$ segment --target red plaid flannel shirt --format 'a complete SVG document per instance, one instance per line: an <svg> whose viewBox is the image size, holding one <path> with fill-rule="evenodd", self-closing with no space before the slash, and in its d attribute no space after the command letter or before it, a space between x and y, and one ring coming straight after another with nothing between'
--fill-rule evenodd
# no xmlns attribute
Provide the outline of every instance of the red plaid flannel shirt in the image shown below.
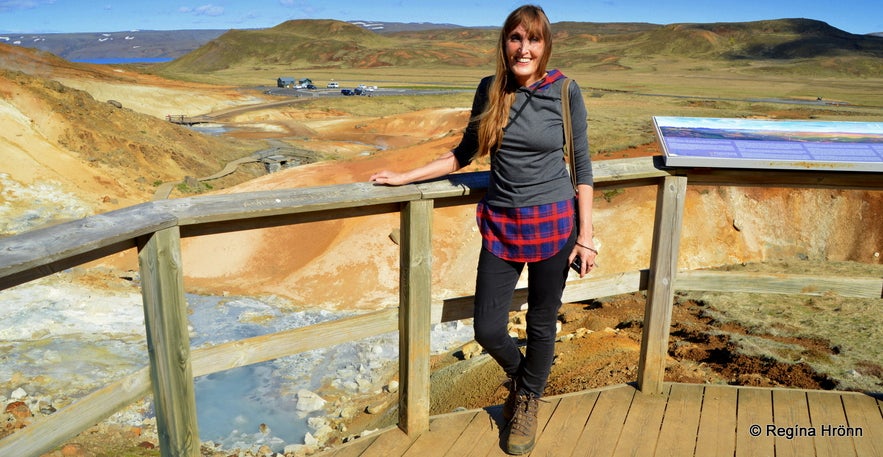
<svg viewBox="0 0 883 457"><path fill-rule="evenodd" d="M483 240L483 247L502 259L520 262L533 262L546 259L558 253L565 245L574 227L575 211L575 202L570 199L561 202L518 208L500 208L489 205L483 200L477 206L476 217Z"/></svg>

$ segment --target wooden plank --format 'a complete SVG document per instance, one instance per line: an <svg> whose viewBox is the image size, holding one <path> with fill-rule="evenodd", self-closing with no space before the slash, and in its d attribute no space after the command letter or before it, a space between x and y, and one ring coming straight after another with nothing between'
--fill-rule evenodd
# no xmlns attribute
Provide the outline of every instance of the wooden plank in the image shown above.
<svg viewBox="0 0 883 457"><path fill-rule="evenodd" d="M663 386L663 394L636 393L633 400L623 427L621 437L614 452L613 456L649 456L653 455L657 442L667 403L669 386Z"/></svg>
<svg viewBox="0 0 883 457"><path fill-rule="evenodd" d="M386 214L399 212L400 204L396 203L387 204L369 205L353 207L335 208L302 213L298 212L230 220L222 220L193 223L181 226L182 237L192 237L215 234L258 229L305 224L317 222Z"/></svg>
<svg viewBox="0 0 883 457"><path fill-rule="evenodd" d="M353 441L327 451L316 454L316 457L359 457L380 435L380 431L367 436L361 437Z"/></svg>
<svg viewBox="0 0 883 457"><path fill-rule="evenodd" d="M0 290L14 286L134 247L136 238L163 229L175 226L177 221L174 215L157 210L152 203L145 203L105 213L30 231L0 239Z"/></svg>
<svg viewBox="0 0 883 457"><path fill-rule="evenodd" d="M200 456L195 393L190 356L190 343L188 331L187 307L184 294L179 231L176 226L155 233L151 236L139 241L139 260L144 307L147 344L151 365L151 378L161 452L164 457L196 457Z"/></svg>
<svg viewBox="0 0 883 457"><path fill-rule="evenodd" d="M585 427L586 431L580 436L573 453L573 457L590 457L611 456L621 436L624 424L634 397L641 394L630 386L625 385L601 391Z"/></svg>
<svg viewBox="0 0 883 457"><path fill-rule="evenodd" d="M230 342L193 350L191 356L194 376L201 376L234 368L297 354L315 349L329 347L346 342L359 340L398 330L398 308L392 308L308 326Z"/></svg>
<svg viewBox="0 0 883 457"><path fill-rule="evenodd" d="M773 421L770 425L774 427L774 436L776 457L803 457L813 455L815 451L814 439L811 435L815 433L811 423L807 401L806 392L792 389L773 389ZM770 429L763 432L768 433Z"/></svg>
<svg viewBox="0 0 883 457"><path fill-rule="evenodd" d="M430 393L430 352L432 260L431 234L433 201L410 201L404 205L401 214L399 343L399 370L401 383L399 395L399 427L411 436L416 436L429 429Z"/></svg>
<svg viewBox="0 0 883 457"><path fill-rule="evenodd" d="M695 453L696 457L731 457L735 454L736 444L737 420L737 402L738 392L736 388L720 385L705 385L704 390Z"/></svg>
<svg viewBox="0 0 883 457"><path fill-rule="evenodd" d="M501 430L499 426L492 416L486 412L478 412L467 425L451 447L444 455L447 457L484 457L494 448L499 448L500 444L500 436Z"/></svg>
<svg viewBox="0 0 883 457"><path fill-rule="evenodd" d="M668 353L668 344L674 288L680 239L682 227L687 181L684 177L668 176L660 184L657 196L656 210L650 264L650 272L641 344L641 352L638 369L638 386L643 393L661 393L663 388L664 371Z"/></svg>
<svg viewBox="0 0 883 457"><path fill-rule="evenodd" d="M744 387L738 389L737 408L736 449L736 457L746 457L769 456L774 455L775 444L774 437L766 434L766 426L773 423L772 394L770 390L758 388L748 388Z"/></svg>
<svg viewBox="0 0 883 457"><path fill-rule="evenodd" d="M880 178L880 173L854 172L838 172L826 170L752 170L748 172L739 169L683 168L681 172L686 172L692 183L704 185L777 187L830 188L860 189L875 190L883 188L883 182Z"/></svg>
<svg viewBox="0 0 883 457"><path fill-rule="evenodd" d="M659 434L656 450L654 455L658 457L678 457L694 455L697 439L702 408L702 399L704 390L702 385L677 384L671 384L665 414Z"/></svg>
<svg viewBox="0 0 883 457"><path fill-rule="evenodd" d="M563 303L574 302L624 294L647 290L649 278L649 269L625 272L595 277L571 280L567 282L562 298Z"/></svg>
<svg viewBox="0 0 883 457"><path fill-rule="evenodd" d="M413 441L414 437L407 435L400 429L395 427L384 431L359 455L362 457L385 457L400 456L409 448Z"/></svg>
<svg viewBox="0 0 883 457"><path fill-rule="evenodd" d="M413 444L403 455L403 457L420 457L444 455L454 444L464 429L474 418L479 413L476 411L468 411L470 412L448 414L436 417L431 420L429 430L420 435Z"/></svg>
<svg viewBox="0 0 883 457"><path fill-rule="evenodd" d="M665 168L662 157L658 156L651 156L647 157L604 160L598 160L592 162L594 180L597 188L610 188L606 184L615 183L619 185L652 184L670 175L670 171Z"/></svg>
<svg viewBox="0 0 883 457"><path fill-rule="evenodd" d="M845 297L868 298L883 298L883 278L866 278L752 273L728 271L686 271L679 273L674 287L679 290L694 290L705 291L792 294L823 296L832 293Z"/></svg>
<svg viewBox="0 0 883 457"><path fill-rule="evenodd" d="M220 194L201 196L154 202L178 217L180 225L206 224L216 222L263 218L277 216L359 208L395 203L396 204L419 199L421 194L415 185L399 186L380 186L365 182L339 185L281 189L264 191L229 194Z"/></svg>
<svg viewBox="0 0 883 457"><path fill-rule="evenodd" d="M585 430L585 426L599 396L599 392L591 392L572 395L562 396L554 412L545 429L538 439L536 446L531 455L536 456L569 456L574 450L579 438Z"/></svg>
<svg viewBox="0 0 883 457"><path fill-rule="evenodd" d="M883 456L883 418L877 401L870 396L862 394L844 393L842 399L847 420L846 427L840 427L841 424L833 424L831 440L841 439L842 440L851 434L855 445L857 456Z"/></svg>
<svg viewBox="0 0 883 457"><path fill-rule="evenodd" d="M48 416L37 419L27 427L19 430L0 441L0 456L37 457L48 453L75 437L84 430L102 421L114 413L149 394L151 386L149 368L146 367L85 396L74 403Z"/></svg>
<svg viewBox="0 0 883 457"><path fill-rule="evenodd" d="M815 429L820 431L823 426L846 424L846 417L841 398L838 393L817 391L808 391L807 396L812 424ZM828 437L817 436L815 440L816 452L817 457L839 457L856 456L852 439L832 439Z"/></svg>
<svg viewBox="0 0 883 457"><path fill-rule="evenodd" d="M416 185L423 199L438 199L436 207L450 206L454 203L458 205L476 201L486 194L489 178L489 172L469 172L467 173L454 173L440 179L423 182ZM469 196L472 198L460 198Z"/></svg>

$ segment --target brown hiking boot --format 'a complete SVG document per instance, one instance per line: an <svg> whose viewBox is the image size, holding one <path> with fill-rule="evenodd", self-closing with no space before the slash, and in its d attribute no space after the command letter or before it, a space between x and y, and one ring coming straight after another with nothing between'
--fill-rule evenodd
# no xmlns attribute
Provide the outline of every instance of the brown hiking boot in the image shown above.
<svg viewBox="0 0 883 457"><path fill-rule="evenodd" d="M514 412L512 419L509 425L509 434L507 442L507 453L514 455L519 455L528 453L534 448L537 429L539 398L527 393L517 393L516 398Z"/></svg>

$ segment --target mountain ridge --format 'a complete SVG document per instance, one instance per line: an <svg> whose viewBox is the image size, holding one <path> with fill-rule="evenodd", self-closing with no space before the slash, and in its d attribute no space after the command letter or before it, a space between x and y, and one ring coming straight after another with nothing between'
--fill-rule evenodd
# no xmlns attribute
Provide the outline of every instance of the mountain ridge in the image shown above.
<svg viewBox="0 0 883 457"><path fill-rule="evenodd" d="M331 37L338 43L338 49L326 45L324 56L355 65L365 63L345 54L373 49L387 40L404 41L404 45L421 47L419 41L425 41L424 46L438 41L463 43L474 40L477 48L495 40L498 27L466 27L453 24L384 22L380 21L339 21L331 19L286 20L272 27L261 29L238 29L174 30L170 31L144 30L107 32L0 35L0 42L39 49L72 61L84 61L111 58L151 59L156 58L178 59L230 34L246 38L263 36L262 42L274 42L273 34L312 41L319 37L326 41ZM624 46L623 53L647 52L659 53L663 44L680 43L732 58L795 58L812 57L822 53L861 53L883 57L883 33L862 35L852 34L813 19L792 18L745 22L691 23L659 24L635 22L607 23L563 21L553 24L556 41L572 48L571 40L607 43L636 40L638 47ZM722 42L735 43L740 48L728 54ZM367 39L372 42L372 46L358 46L357 39ZM392 48L400 48L402 43L394 43ZM386 63L395 66L396 58ZM305 43L294 41L294 45Z"/></svg>

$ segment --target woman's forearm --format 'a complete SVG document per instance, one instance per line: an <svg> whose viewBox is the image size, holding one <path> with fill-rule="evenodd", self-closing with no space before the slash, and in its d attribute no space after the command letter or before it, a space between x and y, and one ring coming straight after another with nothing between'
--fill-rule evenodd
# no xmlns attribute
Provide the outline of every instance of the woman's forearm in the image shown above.
<svg viewBox="0 0 883 457"><path fill-rule="evenodd" d="M422 166L403 172L381 171L371 176L370 181L381 184L400 185L437 178L452 173L460 168L458 161L452 152L447 153L432 161Z"/></svg>

